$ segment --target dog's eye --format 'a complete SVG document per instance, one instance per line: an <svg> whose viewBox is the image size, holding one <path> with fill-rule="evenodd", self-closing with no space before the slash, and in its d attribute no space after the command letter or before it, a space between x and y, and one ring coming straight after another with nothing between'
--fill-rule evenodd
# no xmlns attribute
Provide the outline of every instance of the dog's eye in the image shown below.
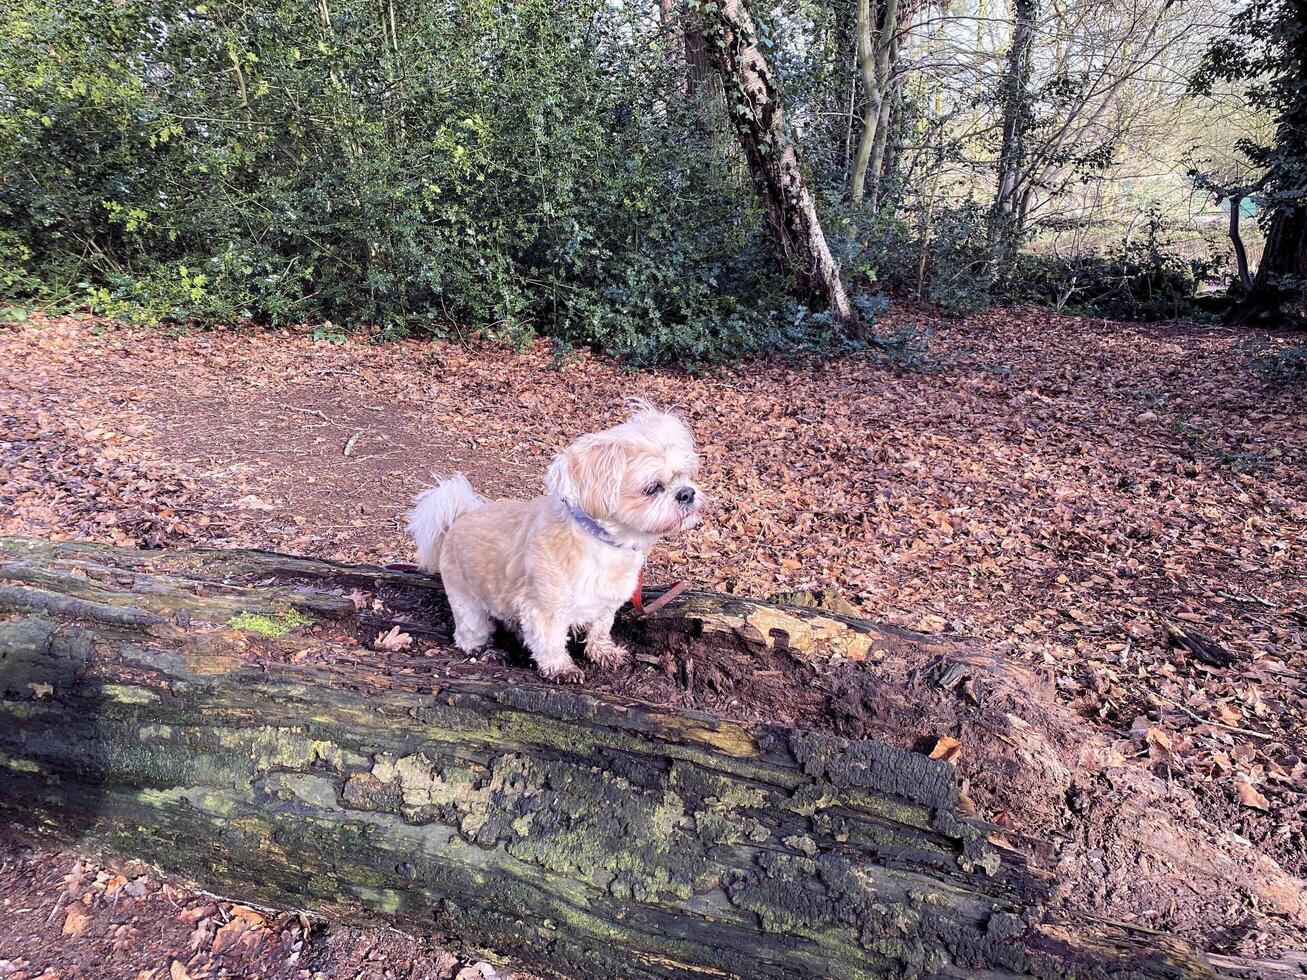
<svg viewBox="0 0 1307 980"><path fill-rule="evenodd" d="M661 493L665 489L663 483L655 483L645 488L644 492L646 496L653 496Z"/></svg>

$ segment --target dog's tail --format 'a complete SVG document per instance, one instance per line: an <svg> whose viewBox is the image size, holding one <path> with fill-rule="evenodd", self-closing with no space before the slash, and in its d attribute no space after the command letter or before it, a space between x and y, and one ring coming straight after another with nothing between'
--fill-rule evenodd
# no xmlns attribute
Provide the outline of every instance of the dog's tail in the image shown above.
<svg viewBox="0 0 1307 980"><path fill-rule="evenodd" d="M408 530L415 540L419 568L432 575L438 571L441 543L448 529L458 517L485 505L485 501L474 490L464 475L460 473L446 479L442 479L418 495L412 509L408 513Z"/></svg>

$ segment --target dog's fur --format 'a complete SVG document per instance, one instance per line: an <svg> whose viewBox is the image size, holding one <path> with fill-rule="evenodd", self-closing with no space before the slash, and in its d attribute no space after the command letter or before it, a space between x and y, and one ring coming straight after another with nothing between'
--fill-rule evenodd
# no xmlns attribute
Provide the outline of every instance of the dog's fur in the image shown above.
<svg viewBox="0 0 1307 980"><path fill-rule="evenodd" d="M694 482L699 463L689 428L678 418L641 401L632 417L612 428L582 436L555 457L544 478L548 494L528 501L484 501L460 473L422 492L408 516L422 570L440 574L455 617L455 643L462 651L473 652L489 643L496 621L518 630L544 678L579 683L585 676L566 651L570 630L585 629L587 658L604 667L627 662L630 654L609 635L617 611L633 594L647 549L663 537L689 528L699 521L705 501ZM585 527L585 515L597 525L604 538ZM584 516L575 516L569 504Z"/></svg>

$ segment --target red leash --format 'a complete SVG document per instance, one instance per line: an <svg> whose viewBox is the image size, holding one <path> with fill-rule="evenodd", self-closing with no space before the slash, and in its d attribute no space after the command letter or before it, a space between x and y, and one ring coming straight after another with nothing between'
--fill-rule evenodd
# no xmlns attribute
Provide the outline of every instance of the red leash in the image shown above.
<svg viewBox="0 0 1307 980"><path fill-rule="evenodd" d="M666 605L687 589L687 584L684 580L674 584L646 607L643 603L642 597L644 570L642 566L638 571L636 587L631 600L636 614L641 616L651 614Z"/></svg>
<svg viewBox="0 0 1307 980"><path fill-rule="evenodd" d="M635 611L637 615L644 615L644 610L642 596L644 573L643 564L637 571L637 580L634 592L631 600Z"/></svg>

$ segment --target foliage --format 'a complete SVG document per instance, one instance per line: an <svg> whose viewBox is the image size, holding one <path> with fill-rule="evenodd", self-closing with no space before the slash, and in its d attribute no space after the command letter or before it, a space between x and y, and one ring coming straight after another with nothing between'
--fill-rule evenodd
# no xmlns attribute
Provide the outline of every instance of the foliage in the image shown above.
<svg viewBox="0 0 1307 980"><path fill-rule="evenodd" d="M714 359L800 340L819 344L821 331L799 329L787 311L750 191L666 96L669 85L660 42L646 21L595 0L558 5L541 0L499 6L475 0L423 4L345 0L319 6L287 0L60 5L48 0L22 0L0 36L0 195L0 288L8 295L90 303L107 315L133 320L319 322L375 327L384 336L469 330L513 339L538 330L568 345L597 344L636 363Z"/></svg>
<svg viewBox="0 0 1307 980"><path fill-rule="evenodd" d="M657 4L389 0L171 0L62 5L50 0L10 0L0 27L0 296L21 306L86 306L125 321L329 323L332 336L360 327L380 339L416 334L554 339L559 356L590 344L638 366L674 361L697 365L756 352L808 353L845 349L833 324L794 305L765 231L746 165L732 142L720 88L687 61L681 21L666 29ZM853 286L965 313L1011 296L1132 318L1176 315L1203 271L1148 245L1054 261L998 249L986 222L993 205L1004 101L992 69L1011 48L1011 28L980 2L939 17L931 5L902 0L904 51L918 52L894 67L877 207L852 207L845 201L863 114L854 59L855 5L785 0L755 12L831 242ZM1048 221L1084 220L1095 200L1131 220L1143 201L1103 192L1157 119L1172 127L1178 86L1195 61L1194 10L1162 0L1105 3L1038 6L1035 48L1019 107L1030 149L1019 176L1018 240ZM1230 38L1265 29L1267 42L1214 47L1194 90L1263 70L1257 90L1273 109L1290 103L1282 68L1290 39L1275 0L1255 0ZM1268 192L1273 210L1302 184L1287 166ZM1087 54L1098 38L1115 38L1106 61Z"/></svg>
<svg viewBox="0 0 1307 980"><path fill-rule="evenodd" d="M1011 279L1002 285L1003 291L1011 296L1075 312L1114 319L1150 321L1201 316L1196 300L1197 285L1213 276L1218 264L1213 258L1184 258L1167 234L1160 216L1152 214L1141 237L1127 237L1115 250L1105 253L1082 253L1067 257L1027 253L1018 257Z"/></svg>
<svg viewBox="0 0 1307 980"><path fill-rule="evenodd" d="M1227 31L1213 41L1191 83L1195 91L1207 93L1223 82L1244 85L1248 99L1262 107L1273 118L1273 139L1240 138L1236 146L1255 170L1261 171L1259 199L1269 228L1265 253L1244 313L1269 312L1274 322L1294 321L1307 326L1307 250L1302 246L1307 229L1307 8L1294 0L1251 0L1231 17Z"/></svg>
<svg viewBox="0 0 1307 980"><path fill-rule="evenodd" d="M1276 383L1286 385L1307 385L1307 346L1273 346L1263 341L1252 339L1241 342L1239 348L1259 374Z"/></svg>
<svg viewBox="0 0 1307 980"><path fill-rule="evenodd" d="M892 214L886 210L874 212L854 211L847 216L841 260L855 281L882 289L890 295L926 301L952 313L973 312L987 307L994 299L990 277L985 207L973 202L927 214L927 205L904 202Z"/></svg>

